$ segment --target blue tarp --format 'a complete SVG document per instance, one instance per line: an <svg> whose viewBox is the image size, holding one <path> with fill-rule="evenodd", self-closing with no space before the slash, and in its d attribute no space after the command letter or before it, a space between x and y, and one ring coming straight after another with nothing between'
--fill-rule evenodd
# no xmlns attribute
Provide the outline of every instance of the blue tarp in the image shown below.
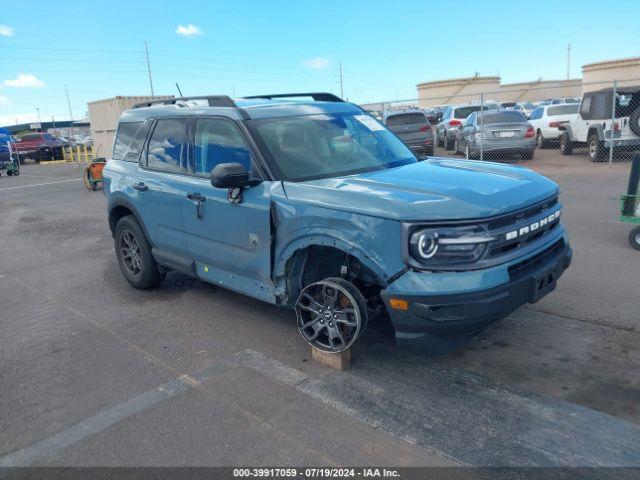
<svg viewBox="0 0 640 480"><path fill-rule="evenodd" d="M13 138L11 134L8 130L0 128L0 152L8 152L9 150L7 144L7 142L13 141Z"/></svg>

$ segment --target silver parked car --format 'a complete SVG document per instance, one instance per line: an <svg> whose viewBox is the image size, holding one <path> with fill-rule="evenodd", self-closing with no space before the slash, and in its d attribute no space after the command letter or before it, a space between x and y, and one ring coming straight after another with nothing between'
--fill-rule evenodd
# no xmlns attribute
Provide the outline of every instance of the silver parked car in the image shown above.
<svg viewBox="0 0 640 480"><path fill-rule="evenodd" d="M479 158L481 149L485 155L498 156L519 154L523 159L532 159L536 145L535 130L522 113L514 110L505 110L503 111L485 111L482 115L478 112L472 113L467 119L464 126L457 131L454 148L457 154L464 152L466 157L472 159Z"/></svg>
<svg viewBox="0 0 640 480"><path fill-rule="evenodd" d="M448 106L443 114L441 121L438 124L436 128L436 138L438 146L440 147L444 146L446 150L453 150L456 133L462 125L464 121L470 114L481 110L481 105L455 105L453 106Z"/></svg>
<svg viewBox="0 0 640 480"><path fill-rule="evenodd" d="M434 148L434 140L432 127L424 111L417 109L404 110L385 112L383 123L394 133L418 156L433 156Z"/></svg>

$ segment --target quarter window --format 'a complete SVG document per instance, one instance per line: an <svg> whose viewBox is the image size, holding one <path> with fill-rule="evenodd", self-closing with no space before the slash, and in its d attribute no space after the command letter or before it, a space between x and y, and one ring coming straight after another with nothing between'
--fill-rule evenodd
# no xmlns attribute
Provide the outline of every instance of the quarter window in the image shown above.
<svg viewBox="0 0 640 480"><path fill-rule="evenodd" d="M159 119L154 129L149 143L147 157L147 167L155 169L175 173L187 173L187 155L188 147L186 122L179 119Z"/></svg>
<svg viewBox="0 0 640 480"><path fill-rule="evenodd" d="M228 120L214 119L198 119L196 123L195 136L195 166L194 170L197 175L209 176L214 167L223 163L241 163L248 172L251 168L251 152L237 126Z"/></svg>
<svg viewBox="0 0 640 480"><path fill-rule="evenodd" d="M127 123L120 123L116 136L112 159L121 160L137 162L149 127L149 122L129 122Z"/></svg>

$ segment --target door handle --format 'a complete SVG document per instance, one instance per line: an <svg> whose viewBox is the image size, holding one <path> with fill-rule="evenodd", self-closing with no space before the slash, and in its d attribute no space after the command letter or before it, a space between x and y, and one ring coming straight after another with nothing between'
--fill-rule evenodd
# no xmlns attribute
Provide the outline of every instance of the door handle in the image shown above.
<svg viewBox="0 0 640 480"><path fill-rule="evenodd" d="M142 182L140 182L138 183L133 185L132 188L138 191L139 191L143 192L148 190L149 189L147 185Z"/></svg>
<svg viewBox="0 0 640 480"><path fill-rule="evenodd" d="M199 193L195 192L193 193L187 194L187 197L188 199L200 202L205 202L207 198Z"/></svg>
<svg viewBox="0 0 640 480"><path fill-rule="evenodd" d="M202 204L206 201L206 197L199 193L195 192L193 193L187 194L187 198L190 200L196 201L197 203L196 208L197 218L200 219L203 217L203 213Z"/></svg>

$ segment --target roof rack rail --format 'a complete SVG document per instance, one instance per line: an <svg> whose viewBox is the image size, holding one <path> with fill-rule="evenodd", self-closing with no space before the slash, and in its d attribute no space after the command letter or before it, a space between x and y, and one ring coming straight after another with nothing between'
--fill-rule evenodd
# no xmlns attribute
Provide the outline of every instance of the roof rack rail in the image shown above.
<svg viewBox="0 0 640 480"><path fill-rule="evenodd" d="M235 108L237 106L233 100L228 96L224 95L214 95L212 96L203 96L181 97L177 97L165 99L153 100L136 104L131 108L140 108L149 107L155 105L174 105L178 102L197 100L207 100L209 107L230 107Z"/></svg>
<svg viewBox="0 0 640 480"><path fill-rule="evenodd" d="M242 98L251 99L275 99L282 98L305 97L311 97L314 101L337 102L344 102L344 100L337 96L331 93L315 92L311 93L302 93L280 94L273 94L261 95L247 96Z"/></svg>

